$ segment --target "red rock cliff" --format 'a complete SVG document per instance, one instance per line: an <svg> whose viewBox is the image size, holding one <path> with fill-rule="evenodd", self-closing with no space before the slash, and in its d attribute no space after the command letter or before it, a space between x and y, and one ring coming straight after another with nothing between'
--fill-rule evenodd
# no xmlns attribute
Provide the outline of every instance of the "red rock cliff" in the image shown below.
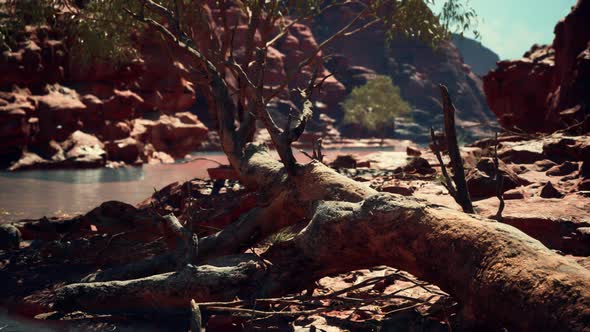
<svg viewBox="0 0 590 332"><path fill-rule="evenodd" d="M590 0L579 0L570 13L556 25L554 42L549 46L535 46L520 59L516 60L499 62L497 68L484 77L484 89L489 105L504 127L518 129L530 132L549 132L583 123L577 127L584 132L590 131L588 122L590 95L587 90L590 85Z"/></svg>

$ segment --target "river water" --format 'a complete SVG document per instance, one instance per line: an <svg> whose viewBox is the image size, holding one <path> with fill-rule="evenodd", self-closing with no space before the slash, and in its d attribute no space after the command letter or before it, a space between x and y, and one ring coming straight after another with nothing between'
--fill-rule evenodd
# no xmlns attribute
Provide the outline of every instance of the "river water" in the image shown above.
<svg viewBox="0 0 590 332"><path fill-rule="evenodd" d="M206 158L211 160L196 160L184 163L152 165L144 165L140 167L125 167L113 169L106 168L79 170L39 170L16 172L0 172L0 222L6 222L32 218L49 217L59 215L72 215L86 212L105 201L116 200L134 204L141 202L152 194L154 189L159 189L175 181L185 181L195 178L208 178L206 168L216 167L220 163L227 164L227 158L221 152L195 153L195 158ZM362 155L378 151L374 149L336 150L324 151L329 159L340 153L353 153L357 155ZM297 152L295 158L304 163L310 159Z"/></svg>
<svg viewBox="0 0 590 332"><path fill-rule="evenodd" d="M27 218L39 218L43 216L84 213L106 200L116 200L134 204L143 200L152 194L154 190L176 181L184 181L197 177L203 178L207 176L206 168L218 166L214 162L200 160L180 164L146 165L139 167L126 167L111 169L106 168L77 170L40 170L16 172L9 173L5 172L0 173L0 220L6 221ZM207 157L222 162L227 163L225 156L209 156Z"/></svg>

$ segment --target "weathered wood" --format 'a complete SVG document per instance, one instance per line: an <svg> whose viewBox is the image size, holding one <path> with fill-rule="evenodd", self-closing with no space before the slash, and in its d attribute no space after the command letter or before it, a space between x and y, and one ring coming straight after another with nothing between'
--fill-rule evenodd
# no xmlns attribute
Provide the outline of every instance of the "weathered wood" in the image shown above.
<svg viewBox="0 0 590 332"><path fill-rule="evenodd" d="M444 122L445 135L447 142L449 156L451 160L451 165L454 173L453 178L456 188L456 195L455 199L462 208L465 213L474 213L474 211L465 178L465 174L463 166L463 161L461 157L456 135L455 122L455 108L452 102L446 86L440 85L443 104Z"/></svg>
<svg viewBox="0 0 590 332"><path fill-rule="evenodd" d="M259 279L264 272L263 266L255 255L241 255L234 257L224 257L201 266L186 265L178 271L155 275L143 278L123 281L94 282L73 284L62 287L56 291L54 308L65 312L79 310L85 310L91 312L108 312L112 313L123 312L144 312L186 309L192 298L202 301L230 300L237 296L248 296L256 293L257 284L254 282Z"/></svg>
<svg viewBox="0 0 590 332"><path fill-rule="evenodd" d="M264 109L257 108L264 105L260 79L248 91L248 102L257 105L253 110L265 124L284 164L276 162L264 148L246 144L245 137L235 127L237 110L219 68L224 68L224 59L214 63L163 25L151 19L140 17L168 39L193 55L195 62L206 68L210 86L210 107L216 110L222 147L243 183L250 189L260 191L264 203L233 225L215 235L202 240L199 259L208 259L237 251L263 238L282 227L302 221L312 220L293 240L274 245L263 257L273 263L267 268L259 259L241 255L226 265L187 266L180 271L131 280L69 285L57 290L56 309L98 311L153 309L154 302L165 308L185 308L190 299L204 301L232 299L237 296L254 298L265 294L282 293L302 286L322 276L355 268L386 264L409 271L446 289L462 303L464 318L494 326L525 330L547 329L580 331L588 328L590 317L590 272L545 248L537 241L509 226L399 196L378 194L372 189L344 177L315 161L303 166L290 159L290 145L277 140L278 135ZM457 190L462 192L461 201L464 212L474 212L467 189L454 126L454 109L446 88L441 86L445 116L445 127ZM313 55L337 35L320 44ZM361 14L344 29L360 19ZM262 67L263 61L257 61L258 68Z"/></svg>
<svg viewBox="0 0 590 332"><path fill-rule="evenodd" d="M199 242L197 235L190 230L184 227L173 214L169 214L162 217L162 233L164 234L164 238L170 250L176 252L178 265L181 266L195 262L197 258Z"/></svg>
<svg viewBox="0 0 590 332"><path fill-rule="evenodd" d="M504 175L503 176L499 166L498 151L498 136L496 132L495 137L494 155L493 160L495 172L496 190L496 196L499 201L499 206L496 214L494 219L500 222L504 221L503 220L502 213L505 207L505 202L503 196Z"/></svg>
<svg viewBox="0 0 590 332"><path fill-rule="evenodd" d="M191 304L190 302L191 309L190 330L192 332L201 332L202 328L202 318L199 306L194 300L195 299L191 299Z"/></svg>
<svg viewBox="0 0 590 332"><path fill-rule="evenodd" d="M454 185L452 180L448 173L442 157L441 152L440 145L436 137L434 129L431 126L431 138L432 142L431 147L432 152L434 153L438 161L441 168L441 172L445 181L443 184L448 191L451 196L456 200L457 192Z"/></svg>
<svg viewBox="0 0 590 332"><path fill-rule="evenodd" d="M227 258L222 258L226 265L220 270L210 265L187 267L181 271L129 281L70 285L58 290L60 309L100 311L149 309L153 297L165 308L182 308L191 298L200 301L228 301L239 295L255 297L273 296L302 289L324 276L379 265L387 265L402 269L438 286L456 298L462 306L463 319L467 322L483 322L489 327L528 330L582 331L590 326L590 271L572 261L553 252L525 234L508 225L393 194L374 194L359 202L326 201L316 204L311 222L291 240L274 245L261 257L271 263L268 268L252 255L241 255L231 264ZM117 299L115 308L110 304Z"/></svg>

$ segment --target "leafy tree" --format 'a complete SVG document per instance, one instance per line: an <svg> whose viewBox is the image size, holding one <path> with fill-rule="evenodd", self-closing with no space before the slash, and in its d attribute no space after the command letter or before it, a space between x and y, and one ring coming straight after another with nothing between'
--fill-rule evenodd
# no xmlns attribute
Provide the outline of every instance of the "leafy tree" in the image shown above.
<svg viewBox="0 0 590 332"><path fill-rule="evenodd" d="M386 76L379 76L369 81L363 86L354 88L343 104L345 115L343 119L344 123L357 123L371 131L378 131L381 133L382 141L385 136L385 129L395 124L395 117L409 114L411 111L411 107L400 95L399 87L395 86L390 78Z"/></svg>
<svg viewBox="0 0 590 332"><path fill-rule="evenodd" d="M252 140L257 120L269 131L271 139L288 171L292 173L296 163L290 145L299 138L311 113L307 105L324 78L318 77L321 51L334 40L356 33L379 23L389 40L399 33L435 44L449 36L450 29L457 26L461 30L472 29L475 21L470 8L462 5L466 0L374 0L370 1L352 0L210 0L204 1L168 0L7 0L0 2L0 32L5 48L19 41L12 38L27 25L45 25L64 30L69 37L72 54L88 61L113 59L115 63L134 56L136 44L132 39L146 27L156 32L171 45L184 50L192 57L191 70L196 71L202 79L194 83L207 100L213 119L217 121L224 150L235 167L245 144ZM297 22L308 21L331 10L345 6L355 15L339 30L328 36L298 64L294 64L287 70L285 82L273 87L265 85L265 73L267 53L289 30ZM287 128L278 128L265 106L278 96L291 98L304 112L290 114ZM236 8L246 19L248 31L244 39L234 40ZM444 8L439 15L432 12L431 6L441 2ZM295 86L294 82L309 81L308 87Z"/></svg>

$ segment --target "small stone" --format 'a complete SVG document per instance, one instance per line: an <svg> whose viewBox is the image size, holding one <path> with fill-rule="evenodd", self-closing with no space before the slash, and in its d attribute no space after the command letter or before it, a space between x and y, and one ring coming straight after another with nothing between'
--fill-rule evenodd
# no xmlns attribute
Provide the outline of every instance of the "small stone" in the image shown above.
<svg viewBox="0 0 590 332"><path fill-rule="evenodd" d="M427 160L421 157L413 157L403 169L405 172L409 172L411 173L413 172L421 174L432 174L436 172L431 166Z"/></svg>
<svg viewBox="0 0 590 332"><path fill-rule="evenodd" d="M406 148L406 152L408 156L421 156L421 154L422 154L420 150L409 146Z"/></svg>
<svg viewBox="0 0 590 332"><path fill-rule="evenodd" d="M509 190L503 193L503 197L506 201L507 200L524 199L524 195L522 191L518 189L511 189L513 190Z"/></svg>
<svg viewBox="0 0 590 332"><path fill-rule="evenodd" d="M564 195L557 190L552 184L551 182L547 182L547 184L545 184L541 190L540 195L543 198L562 198Z"/></svg>
<svg viewBox="0 0 590 332"><path fill-rule="evenodd" d="M382 188L381 189L382 192L385 192L397 194L404 196L410 196L413 194L414 190L411 188L398 185L388 184L384 184Z"/></svg>

